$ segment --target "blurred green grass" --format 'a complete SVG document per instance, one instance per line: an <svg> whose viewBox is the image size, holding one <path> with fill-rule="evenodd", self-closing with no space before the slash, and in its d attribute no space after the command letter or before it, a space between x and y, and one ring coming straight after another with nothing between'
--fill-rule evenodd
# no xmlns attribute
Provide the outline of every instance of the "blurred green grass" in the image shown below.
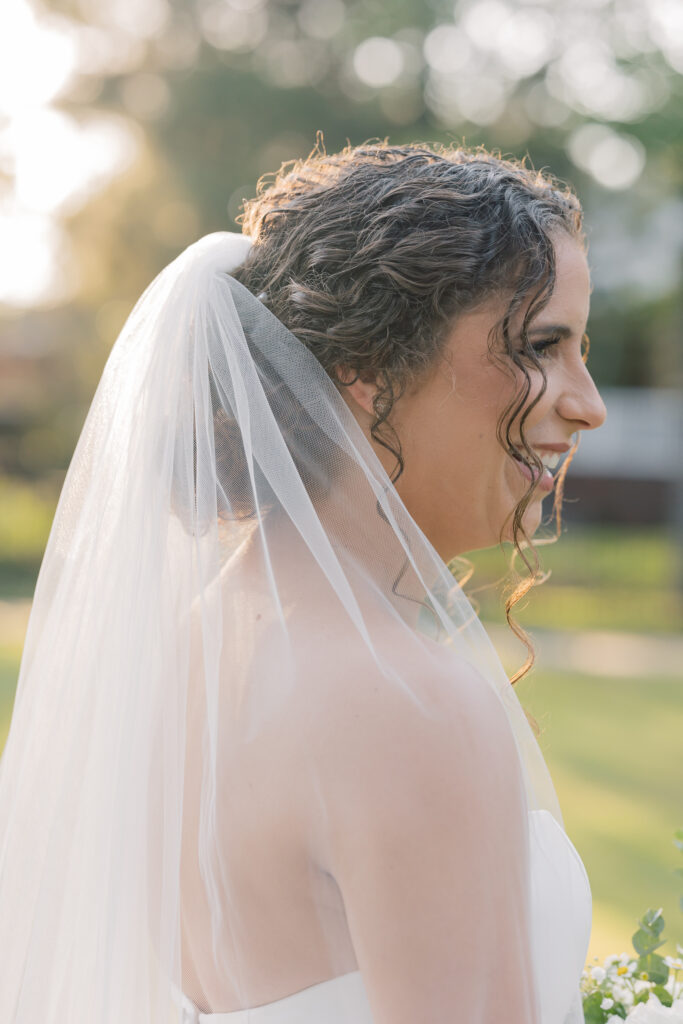
<svg viewBox="0 0 683 1024"><path fill-rule="evenodd" d="M8 734L13 704L19 669L20 653L15 646L3 645L0 649L0 752L4 747Z"/></svg>
<svg viewBox="0 0 683 1024"><path fill-rule="evenodd" d="M534 587L513 609L512 614L523 626L575 630L624 630L658 634L679 632L683 623L683 594L678 583L683 576L680 569L681 552L671 533L662 528L573 526L564 531L558 542L538 547L542 570L552 573L547 581ZM482 619L492 622L505 622L502 579L507 573L512 546L506 544L503 549L494 548L467 554L476 572L465 585L466 592L475 602ZM523 563L517 558L517 569L527 575Z"/></svg>
<svg viewBox="0 0 683 1024"><path fill-rule="evenodd" d="M631 937L647 907L663 907L665 953L675 953L674 942L683 943L683 914L679 909L679 896L683 894L683 882L673 871L683 864L683 859L673 843L673 832L683 826L683 686L679 680L648 678L621 680L538 670L515 685L520 702L535 716L542 731L538 739L558 793L567 831L585 863L593 893L594 921L589 956L632 950Z"/></svg>
<svg viewBox="0 0 683 1024"><path fill-rule="evenodd" d="M0 475L0 598L9 599L21 597L31 597L55 512L58 498L55 486L45 482L40 484Z"/></svg>
<svg viewBox="0 0 683 1024"><path fill-rule="evenodd" d="M542 666L517 683L516 693L544 730L538 738L558 793L567 830L585 863L593 889L594 921L589 957L630 950L637 919L650 906L664 908L666 952L674 952L674 942L683 943L683 916L677 906L683 887L673 872L681 858L672 841L674 831L683 826L683 687L680 680L649 678L611 679L543 670ZM665 530L571 526L556 544L541 547L542 567L552 570L551 578L517 605L513 614L524 626L577 630L618 630L655 634L679 632L683 618L683 596L678 588L680 552ZM31 598L57 500L56 491L0 478L0 598L10 602L4 613L19 599ZM483 620L504 622L500 589L490 585L506 573L506 553L496 548L469 554L477 572L465 588L489 587L475 594ZM23 640L16 627L4 631L0 609L0 750L6 741Z"/></svg>

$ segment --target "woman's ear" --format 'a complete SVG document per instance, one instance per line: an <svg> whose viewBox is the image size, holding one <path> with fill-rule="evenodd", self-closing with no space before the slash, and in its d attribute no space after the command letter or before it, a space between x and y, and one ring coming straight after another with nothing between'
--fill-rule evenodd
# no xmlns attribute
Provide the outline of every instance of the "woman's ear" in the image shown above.
<svg viewBox="0 0 683 1024"><path fill-rule="evenodd" d="M335 372L341 385L339 389L343 396L347 395L356 405L361 407L368 415L375 417L375 412L373 406L373 401L378 389L376 380L363 381L357 373L345 366L338 366Z"/></svg>

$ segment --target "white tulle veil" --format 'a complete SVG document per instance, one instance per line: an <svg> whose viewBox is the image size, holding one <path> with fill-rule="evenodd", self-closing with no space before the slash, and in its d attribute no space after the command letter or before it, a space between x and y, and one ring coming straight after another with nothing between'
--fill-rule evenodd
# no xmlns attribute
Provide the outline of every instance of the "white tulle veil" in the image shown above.
<svg viewBox="0 0 683 1024"><path fill-rule="evenodd" d="M229 275L249 254L249 238L218 231L189 246L154 279L137 302L109 355L64 482L35 590L9 737L0 766L0 1022L6 1024L153 1024L179 1021L178 990L211 993L209 1009L248 1008L263 1000L262 962L272 964L273 990L278 988L278 948L298 942L295 920L272 922L272 952L251 935L243 879L259 878L254 860L262 850L268 870L247 905L267 912L277 838L266 834L280 805L286 829L296 793L311 793L309 824L322 844L338 795L321 765L326 753L315 742L328 707L363 692L364 679L380 680L410 703L415 716L435 714L430 679L449 680L465 706L478 686L504 712L517 756L487 751L492 772L518 773L523 783L519 812L547 809L562 823L556 795L540 749L491 641L460 587L408 512L346 403L313 354L250 292ZM503 893L491 915L467 926L494 941L508 935L519 947L519 969L534 965L528 930L528 847L500 854L522 868L514 893ZM331 976L342 964L328 906L313 876L299 900L319 907ZM462 986L484 986L492 967L470 965ZM354 736L347 731L337 739L354 763ZM477 779L462 778L477 798ZM483 1014L467 1024L491 1024Z"/></svg>

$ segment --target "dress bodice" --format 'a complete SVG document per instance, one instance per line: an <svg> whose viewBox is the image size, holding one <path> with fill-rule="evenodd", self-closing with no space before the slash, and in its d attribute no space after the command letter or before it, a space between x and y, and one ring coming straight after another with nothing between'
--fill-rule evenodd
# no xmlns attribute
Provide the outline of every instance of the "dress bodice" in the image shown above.
<svg viewBox="0 0 683 1024"><path fill-rule="evenodd" d="M277 1001L246 1010L207 1014L200 1012L186 996L182 996L181 1024L257 1024L352 1024L373 1024L370 1009L360 971L355 970L306 988Z"/></svg>
<svg viewBox="0 0 683 1024"><path fill-rule="evenodd" d="M588 876L580 856L562 827L548 810L534 810L529 814L532 887L532 940L541 1007L541 1024L585 1024L579 985L587 953L592 921L592 896ZM374 1024L361 973L356 970L321 982L273 1002L252 1008L224 1013L202 1013L184 993L180 995L181 1024Z"/></svg>

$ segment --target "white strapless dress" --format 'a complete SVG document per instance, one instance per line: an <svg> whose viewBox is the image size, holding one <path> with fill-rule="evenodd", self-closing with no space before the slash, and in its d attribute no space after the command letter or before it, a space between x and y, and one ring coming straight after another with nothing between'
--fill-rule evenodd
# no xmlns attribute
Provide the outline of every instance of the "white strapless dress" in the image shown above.
<svg viewBox="0 0 683 1024"><path fill-rule="evenodd" d="M541 1004L541 1024L585 1024L579 984L587 953L592 923L592 896L588 876L580 856L564 830L548 810L530 811L532 883L532 938L535 962L539 965L538 985ZM179 993L180 1017L182 1024L374 1024L361 973L356 970L311 986L271 1003L239 1011L202 1013L185 994Z"/></svg>

